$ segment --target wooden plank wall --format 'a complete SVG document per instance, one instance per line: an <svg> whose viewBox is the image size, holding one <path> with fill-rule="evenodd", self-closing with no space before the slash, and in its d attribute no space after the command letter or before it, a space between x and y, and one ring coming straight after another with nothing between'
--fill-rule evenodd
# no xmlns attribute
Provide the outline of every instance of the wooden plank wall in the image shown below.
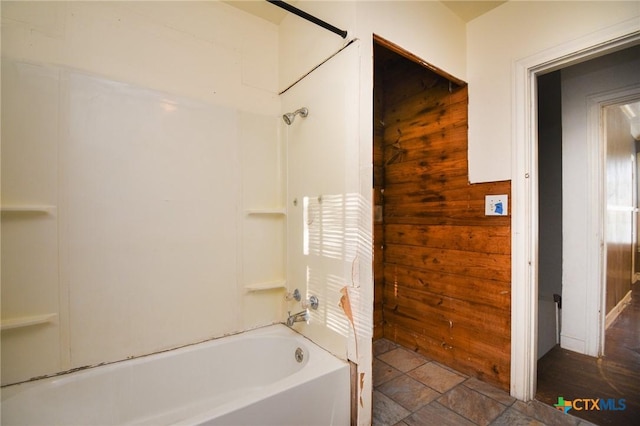
<svg viewBox="0 0 640 426"><path fill-rule="evenodd" d="M375 109L374 118L379 121L374 128L374 200L383 207L383 223L374 225L375 321L374 336L383 336L457 370L508 390L510 378L510 280L511 276L510 217L484 216L484 196L492 194L510 194L510 181L471 185L468 181L467 152L467 111L468 97L466 85L458 86L417 64L376 45Z"/></svg>
<svg viewBox="0 0 640 426"><path fill-rule="evenodd" d="M374 70L374 107L373 138L373 157L374 174L373 178L374 226L373 248L374 262L374 320L373 339L376 340L383 337L383 310L384 268L383 255L384 233L383 221L379 214L383 206L382 192L384 188L384 124L383 120L384 106L384 87L381 70ZM376 207L378 210L378 215L376 215Z"/></svg>

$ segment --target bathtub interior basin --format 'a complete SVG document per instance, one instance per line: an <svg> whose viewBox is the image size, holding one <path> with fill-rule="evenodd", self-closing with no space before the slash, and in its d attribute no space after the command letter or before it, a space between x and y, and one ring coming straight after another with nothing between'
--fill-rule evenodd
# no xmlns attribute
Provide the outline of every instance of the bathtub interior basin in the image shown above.
<svg viewBox="0 0 640 426"><path fill-rule="evenodd" d="M2 393L2 425L170 425L174 424L187 425L334 425L349 424L350 391L349 365L282 324L266 327L165 352L3 388Z"/></svg>

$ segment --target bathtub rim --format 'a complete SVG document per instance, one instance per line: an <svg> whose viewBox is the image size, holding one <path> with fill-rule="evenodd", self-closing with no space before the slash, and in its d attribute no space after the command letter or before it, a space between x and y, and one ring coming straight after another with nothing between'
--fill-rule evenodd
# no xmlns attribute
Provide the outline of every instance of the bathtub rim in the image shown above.
<svg viewBox="0 0 640 426"><path fill-rule="evenodd" d="M251 329L225 334L220 336L167 349L144 355L136 356L120 360L79 367L50 375L40 376L24 381L12 384L8 384L0 387L0 404L16 396L33 388L49 384L59 380L63 383L75 380L75 376L86 375L92 376L102 374L111 369L117 369L121 364L125 363L129 366L143 363L157 359L167 358L193 349L197 346L209 347L223 344L222 339L226 341L255 336L272 334L301 339L308 345L312 345L338 361L348 365L348 361L325 349L300 332L280 322L261 326Z"/></svg>

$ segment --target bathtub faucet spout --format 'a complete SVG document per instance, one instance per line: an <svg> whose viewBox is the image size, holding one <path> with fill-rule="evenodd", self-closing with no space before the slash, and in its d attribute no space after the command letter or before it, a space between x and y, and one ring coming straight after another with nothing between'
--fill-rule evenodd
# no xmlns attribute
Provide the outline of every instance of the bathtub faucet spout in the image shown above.
<svg viewBox="0 0 640 426"><path fill-rule="evenodd" d="M308 310L305 310L298 313L292 314L288 311L288 317L286 322L287 326L291 327L294 323L299 322L308 322L310 318L309 315Z"/></svg>

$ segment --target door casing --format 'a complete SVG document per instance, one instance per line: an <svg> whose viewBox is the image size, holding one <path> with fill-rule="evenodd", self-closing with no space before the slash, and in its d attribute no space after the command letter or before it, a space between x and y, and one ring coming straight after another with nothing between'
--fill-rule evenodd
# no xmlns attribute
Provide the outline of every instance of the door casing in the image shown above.
<svg viewBox="0 0 640 426"><path fill-rule="evenodd" d="M529 401L535 397L537 368L537 309L538 245L538 180L536 75L555 70L640 43L640 32L636 21L628 21L514 62L514 89L512 99L512 255L511 388L511 395L523 401ZM589 311L593 313L587 320L589 344L602 348L604 318L602 306L604 302L602 280L604 272L604 260L602 254L603 203L602 182L602 167L597 165L603 158L598 155L599 135L595 135L597 139L589 141L589 163L596 165L597 170L589 180L590 206L597 206L589 212L588 223L591 229L600 230L596 233L590 231L587 243L589 259L600 259L595 262L589 262L591 282L586 290L592 295L587 302Z"/></svg>

